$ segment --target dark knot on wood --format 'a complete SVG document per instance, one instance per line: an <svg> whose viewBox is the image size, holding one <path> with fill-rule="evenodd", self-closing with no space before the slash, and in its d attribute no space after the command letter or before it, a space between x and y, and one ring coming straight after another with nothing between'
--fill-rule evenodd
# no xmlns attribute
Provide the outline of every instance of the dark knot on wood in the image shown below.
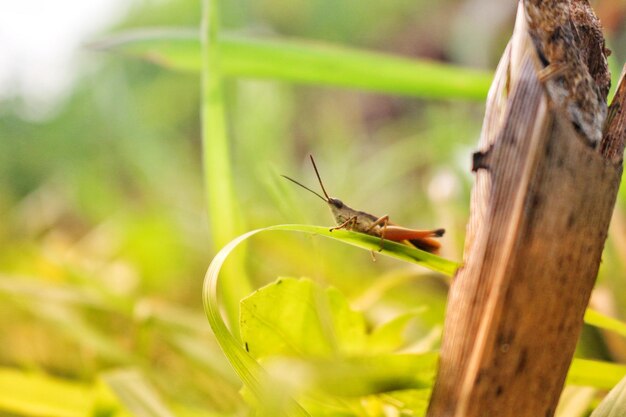
<svg viewBox="0 0 626 417"><path fill-rule="evenodd" d="M491 148L487 149L488 150L474 152L472 156L472 172L476 172L480 169L490 170L490 162Z"/></svg>

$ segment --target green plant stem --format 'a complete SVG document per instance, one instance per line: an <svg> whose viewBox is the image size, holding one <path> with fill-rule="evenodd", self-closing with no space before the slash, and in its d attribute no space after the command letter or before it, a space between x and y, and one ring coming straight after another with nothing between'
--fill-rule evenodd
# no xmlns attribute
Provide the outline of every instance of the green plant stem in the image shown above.
<svg viewBox="0 0 626 417"><path fill-rule="evenodd" d="M201 30L202 50L202 155L204 174L204 181L210 228L214 246L220 248L227 244L230 240L239 234L239 216L233 188L228 136L225 113L219 50L217 46L218 20L217 0L204 0ZM252 291L240 262L233 262L225 273L230 276L224 283L222 287L226 311L231 323L235 323L238 316L238 304L240 299Z"/></svg>

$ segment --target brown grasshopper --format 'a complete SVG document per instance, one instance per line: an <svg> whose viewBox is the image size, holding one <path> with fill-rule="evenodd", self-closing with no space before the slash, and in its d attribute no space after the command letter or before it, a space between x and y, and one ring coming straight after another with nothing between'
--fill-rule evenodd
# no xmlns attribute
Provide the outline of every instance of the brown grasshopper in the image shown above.
<svg viewBox="0 0 626 417"><path fill-rule="evenodd" d="M285 178L316 195L327 203L337 224L330 231L341 229L350 230L376 236L381 238L381 242L379 251L382 250L384 238L385 239L412 246L431 253L437 253L441 245L438 241L432 238L441 237L445 233L445 229L425 230L418 230L401 227L390 222L388 215L377 217L371 214L353 209L346 205L339 199L329 197L326 191L318 171L312 155L310 155L311 161L320 185L324 195L322 195L291 178L287 176L281 175Z"/></svg>

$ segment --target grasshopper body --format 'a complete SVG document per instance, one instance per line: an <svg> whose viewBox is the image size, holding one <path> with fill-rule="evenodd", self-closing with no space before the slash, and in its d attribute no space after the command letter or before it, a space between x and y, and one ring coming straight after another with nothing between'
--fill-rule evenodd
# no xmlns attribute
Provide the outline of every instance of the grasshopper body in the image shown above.
<svg viewBox="0 0 626 417"><path fill-rule="evenodd" d="M335 198L329 197L325 189L315 163L314 158L310 156L315 172L323 192L323 196L293 179L284 175L282 176L316 195L328 204L337 225L330 230L342 229L351 230L379 237L381 238L381 250L383 240L386 239L413 246L428 252L437 253L441 243L432 238L443 236L445 229L425 230L418 230L401 227L390 222L388 215L378 217L366 212L356 210L346 205L340 200Z"/></svg>

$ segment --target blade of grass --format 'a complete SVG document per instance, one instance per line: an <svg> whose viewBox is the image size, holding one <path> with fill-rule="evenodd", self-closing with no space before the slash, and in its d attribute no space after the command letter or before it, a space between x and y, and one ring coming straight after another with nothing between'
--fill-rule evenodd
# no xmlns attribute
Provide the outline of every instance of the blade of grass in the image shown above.
<svg viewBox="0 0 626 417"><path fill-rule="evenodd" d="M402 244L391 241L385 240L381 254L424 266L429 269L439 272L451 277L459 266L457 263L421 250ZM379 237L371 236L366 234L354 232L346 230L335 230L331 232L328 227L321 226L303 225L300 224L296 225L283 225L271 226L261 230L274 230L293 231L314 234L334 239L378 253L381 242Z"/></svg>
<svg viewBox="0 0 626 417"><path fill-rule="evenodd" d="M32 372L28 372L10 368L0 368L0 415L18 416L44 416L73 417L85 415L91 410L95 412L94 408L93 391L91 387L77 383L63 380Z"/></svg>
<svg viewBox="0 0 626 417"><path fill-rule="evenodd" d="M236 238L219 251L211 263L204 280L203 291L203 302L206 315L217 340L225 355L236 373L261 406L275 398L275 394L269 392L269 377L258 363L241 345L228 329L220 313L218 298L218 279L219 273L227 257L240 243L262 230L254 230ZM308 416L307 412L293 400L288 400L288 410L284 414L296 416Z"/></svg>
<svg viewBox="0 0 626 417"><path fill-rule="evenodd" d="M452 98L484 100L493 76L490 72L454 66L423 59L411 59L353 48L298 39L262 39L224 34L213 40L214 45L219 51L222 74L227 76L275 79L296 83L326 85L429 98ZM198 73L202 67L200 45L197 35L191 30L175 29L147 29L124 32L90 44L93 49L109 50L145 59L171 69Z"/></svg>
<svg viewBox="0 0 626 417"><path fill-rule="evenodd" d="M208 207L209 222L215 247L222 247L231 239L239 234L239 217L232 181L232 172L230 161L229 144L224 107L224 98L220 62L220 52L217 44L218 22L217 0L204 0L201 30L202 50L202 153L206 199ZM235 262L229 268L230 278L223 287L226 312L232 322L236 321L238 314L238 301L252 291L241 263Z"/></svg>
<svg viewBox="0 0 626 417"><path fill-rule="evenodd" d="M586 311L584 318L585 323L602 329L611 331L616 333L626 338L626 324L618 320L588 308Z"/></svg>
<svg viewBox="0 0 626 417"><path fill-rule="evenodd" d="M571 385L586 386L590 386L601 389L612 389L620 380L626 376L626 366L624 365L600 361L577 358L574 358L566 379L566 383Z"/></svg>

